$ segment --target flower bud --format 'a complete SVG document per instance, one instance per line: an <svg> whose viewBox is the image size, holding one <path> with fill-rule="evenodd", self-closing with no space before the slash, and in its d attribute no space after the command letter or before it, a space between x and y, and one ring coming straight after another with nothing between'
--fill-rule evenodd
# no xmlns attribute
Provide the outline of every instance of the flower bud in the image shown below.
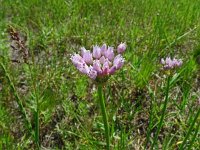
<svg viewBox="0 0 200 150"><path fill-rule="evenodd" d="M120 54L124 52L126 49L126 44L125 43L121 43L117 48L117 52Z"/></svg>

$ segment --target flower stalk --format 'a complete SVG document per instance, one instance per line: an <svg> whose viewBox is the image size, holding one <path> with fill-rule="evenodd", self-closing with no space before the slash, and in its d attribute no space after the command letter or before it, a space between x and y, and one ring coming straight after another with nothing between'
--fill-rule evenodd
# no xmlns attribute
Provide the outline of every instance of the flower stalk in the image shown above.
<svg viewBox="0 0 200 150"><path fill-rule="evenodd" d="M104 96L103 91L103 86L100 82L100 84L98 84L98 96L101 109L101 111L103 119L105 132L106 142L106 146L107 150L111 149L110 148L110 132L109 127L108 118L105 106Z"/></svg>
<svg viewBox="0 0 200 150"><path fill-rule="evenodd" d="M152 148L152 150L154 146L158 139L158 136L162 127L165 115L166 110L169 97L168 95L169 95L170 82L171 76L168 76L167 81L166 89L165 96L164 107L163 105L162 113L159 124L158 123L158 127L153 141Z"/></svg>

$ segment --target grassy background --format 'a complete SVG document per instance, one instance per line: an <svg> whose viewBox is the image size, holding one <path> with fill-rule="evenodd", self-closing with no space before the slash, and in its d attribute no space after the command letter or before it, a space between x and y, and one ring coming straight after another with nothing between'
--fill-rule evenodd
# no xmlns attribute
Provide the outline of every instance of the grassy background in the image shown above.
<svg viewBox="0 0 200 150"><path fill-rule="evenodd" d="M148 149L152 143L163 105L166 78L159 67L160 58L168 56L183 58L184 66L176 72L170 85L170 98L164 124L158 139L159 149L178 149L185 137L193 119L199 108L200 87L199 66L198 62L200 58L200 21L199 0L178 0L174 1L168 0L89 0L71 0L67 1L61 0L0 0L0 54L8 59L1 61L4 65L23 104L34 129L34 114L37 105L34 101L38 100L40 105L40 135L41 147L49 149L103 149L104 145L103 125L98 104L95 85L84 76L80 75L70 61L70 54L78 51L81 46L91 49L92 45L106 43L115 47L121 42L126 42L128 46L125 56L126 60L125 67L115 75L110 78L106 86L107 109L109 113L109 122L112 127L112 143L113 149ZM25 125L23 117L16 102L16 98L10 88L11 83L6 78L5 72L0 67L0 149L35 149L35 144L33 139ZM27 38L27 45L30 55L29 59L34 62L31 67L23 63L18 64L8 61L12 52L7 31L9 25ZM198 118L187 141L185 148L198 149L200 144L199 119Z"/></svg>

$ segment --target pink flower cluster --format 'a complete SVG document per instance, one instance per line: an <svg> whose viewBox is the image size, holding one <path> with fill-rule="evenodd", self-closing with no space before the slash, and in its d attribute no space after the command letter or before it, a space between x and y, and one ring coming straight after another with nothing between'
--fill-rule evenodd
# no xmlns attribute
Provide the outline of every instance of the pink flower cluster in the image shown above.
<svg viewBox="0 0 200 150"><path fill-rule="evenodd" d="M121 54L125 51L126 47L126 45L125 43L121 43L117 48L117 52L115 52L114 48L112 47L110 47L105 44L104 43L101 47L97 46L93 46L93 51L91 52L83 47L81 49L81 53L80 55L75 53L71 57L72 62L79 71L84 74L88 75L91 79L95 80L98 77L103 77L114 74L116 71L122 67L124 63L124 59ZM115 53L118 53L116 56L115 57Z"/></svg>
<svg viewBox="0 0 200 150"><path fill-rule="evenodd" d="M181 66L183 62L182 61L181 59L174 59L176 58L170 59L172 58L168 57L164 60L162 57L161 61L161 65L162 64L164 69L167 70L176 68Z"/></svg>

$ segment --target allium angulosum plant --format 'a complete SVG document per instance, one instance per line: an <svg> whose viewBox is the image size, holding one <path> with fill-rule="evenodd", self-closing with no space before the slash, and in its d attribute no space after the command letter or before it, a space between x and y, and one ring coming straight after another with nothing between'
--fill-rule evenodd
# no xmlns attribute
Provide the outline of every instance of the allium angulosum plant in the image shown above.
<svg viewBox="0 0 200 150"><path fill-rule="evenodd" d="M123 66L124 62L124 58L122 57L122 53L124 52L126 48L126 44L125 43L121 43L117 48L115 51L113 47L110 47L105 44L104 44L100 47L96 45L97 46L93 46L93 51L86 50L83 46L81 49L81 53L79 54L74 53L71 57L72 62L75 66L81 73L85 74L91 78L93 80L94 80L98 87L98 95L104 124L105 132L107 147L108 150L110 149L110 137L108 119L106 110L105 105L103 90L103 86L108 79L110 75L112 75Z"/></svg>
<svg viewBox="0 0 200 150"><path fill-rule="evenodd" d="M183 62L182 61L181 59L177 59L175 58L171 59L170 57L165 58L167 59L162 58L161 61L162 68L165 73L166 73L167 77L166 89L165 94L165 98L164 105L162 111L161 117L159 122L158 127L156 131L155 138L154 136L153 143L151 149L153 149L155 144L156 144L158 137L159 134L163 124L165 114L167 106L169 94L170 82L172 76L174 72L177 68L181 67Z"/></svg>

